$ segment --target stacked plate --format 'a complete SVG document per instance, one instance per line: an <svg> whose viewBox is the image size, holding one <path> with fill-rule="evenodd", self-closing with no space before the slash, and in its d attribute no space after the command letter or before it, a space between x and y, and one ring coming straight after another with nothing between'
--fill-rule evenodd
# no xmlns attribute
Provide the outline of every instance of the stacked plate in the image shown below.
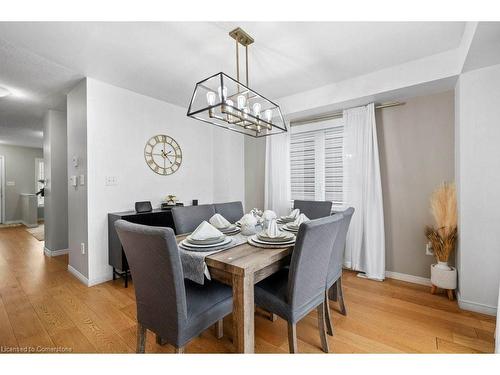
<svg viewBox="0 0 500 375"><path fill-rule="evenodd" d="M269 237L265 231L263 231L249 238L249 242L257 246L264 247L287 247L293 245L295 242L295 235L291 233L281 231L278 236L274 237Z"/></svg>
<svg viewBox="0 0 500 375"><path fill-rule="evenodd" d="M289 232L296 234L298 232L299 226L296 225L292 222L288 223L285 223L287 224L283 225L282 229Z"/></svg>
<svg viewBox="0 0 500 375"><path fill-rule="evenodd" d="M292 217L286 216L281 216L277 221L278 224L285 224L290 223L296 220L297 219Z"/></svg>
<svg viewBox="0 0 500 375"><path fill-rule="evenodd" d="M195 239L188 235L183 241L181 241L179 245L184 248L193 251L210 251L210 249L226 245L230 243L232 239L224 234L222 236L210 238L203 239L203 240L199 239Z"/></svg>
<svg viewBox="0 0 500 375"><path fill-rule="evenodd" d="M229 236L234 235L240 232L240 227L234 224L232 224L227 227L223 228L217 228L218 230L224 234Z"/></svg>

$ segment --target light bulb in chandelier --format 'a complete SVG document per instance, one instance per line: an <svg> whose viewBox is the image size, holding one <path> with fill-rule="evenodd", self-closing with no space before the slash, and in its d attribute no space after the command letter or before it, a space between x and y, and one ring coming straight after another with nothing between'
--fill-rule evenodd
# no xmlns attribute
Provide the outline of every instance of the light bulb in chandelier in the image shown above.
<svg viewBox="0 0 500 375"><path fill-rule="evenodd" d="M242 110L245 107L246 103L246 99L244 95L238 95L237 100L237 105L238 109Z"/></svg>
<svg viewBox="0 0 500 375"><path fill-rule="evenodd" d="M261 106L262 107L260 103L254 103L252 107L253 115L256 117L260 117L261 110Z"/></svg>
<svg viewBox="0 0 500 375"><path fill-rule="evenodd" d="M249 110L246 106L244 109L243 107L243 115L244 119L248 119L248 116Z"/></svg>
<svg viewBox="0 0 500 375"><path fill-rule="evenodd" d="M227 88L228 87L224 86L221 88L219 85L218 90L219 100L224 101L227 97Z"/></svg>
<svg viewBox="0 0 500 375"><path fill-rule="evenodd" d="M232 113L233 111L234 102L231 100L227 100L226 103L226 108L227 112Z"/></svg>
<svg viewBox="0 0 500 375"><path fill-rule="evenodd" d="M215 104L216 94L214 92L210 91L206 93L207 103L211 106Z"/></svg>
<svg viewBox="0 0 500 375"><path fill-rule="evenodd" d="M267 109L264 113L265 120L270 123L271 123L272 117L272 111L271 109Z"/></svg>

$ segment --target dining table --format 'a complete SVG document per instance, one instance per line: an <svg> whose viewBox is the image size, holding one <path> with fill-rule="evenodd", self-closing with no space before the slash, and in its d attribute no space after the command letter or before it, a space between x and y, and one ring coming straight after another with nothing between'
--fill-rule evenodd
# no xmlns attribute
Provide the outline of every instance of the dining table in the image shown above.
<svg viewBox="0 0 500 375"><path fill-rule="evenodd" d="M264 248L256 247L247 243L243 243L234 247L209 255L205 259L211 279L215 280L232 287L233 303L232 319L233 323L233 344L237 353L254 353L255 346L254 319L255 308L254 301L254 285L269 276L275 273L289 264L293 246L278 248ZM183 241L187 234L177 236L177 242Z"/></svg>

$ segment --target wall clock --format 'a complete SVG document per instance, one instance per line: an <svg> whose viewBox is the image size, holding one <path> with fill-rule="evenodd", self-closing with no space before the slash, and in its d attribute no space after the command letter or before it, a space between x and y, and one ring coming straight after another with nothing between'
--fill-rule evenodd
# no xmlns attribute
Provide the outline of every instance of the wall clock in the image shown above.
<svg viewBox="0 0 500 375"><path fill-rule="evenodd" d="M174 139L166 135L157 135L150 138L145 145L144 152L145 160L150 169L156 173L162 175L169 175L174 173L179 169L182 162L182 152L180 147Z"/></svg>

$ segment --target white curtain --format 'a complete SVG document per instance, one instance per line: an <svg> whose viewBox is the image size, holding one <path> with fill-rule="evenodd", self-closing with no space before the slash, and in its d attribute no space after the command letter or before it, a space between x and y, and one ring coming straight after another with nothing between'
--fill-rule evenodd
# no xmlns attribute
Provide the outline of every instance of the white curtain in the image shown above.
<svg viewBox="0 0 500 375"><path fill-rule="evenodd" d="M364 272L366 277L382 281L385 277L385 242L382 194L374 103L369 105L346 110L343 112L344 126L344 184L343 193L345 205L355 207L355 212L352 219L347 237L345 253L345 267Z"/></svg>
<svg viewBox="0 0 500 375"><path fill-rule="evenodd" d="M265 204L264 208L272 210L279 216L288 214L290 210L291 200L290 171L290 131L284 133L266 137L266 153L265 176Z"/></svg>

